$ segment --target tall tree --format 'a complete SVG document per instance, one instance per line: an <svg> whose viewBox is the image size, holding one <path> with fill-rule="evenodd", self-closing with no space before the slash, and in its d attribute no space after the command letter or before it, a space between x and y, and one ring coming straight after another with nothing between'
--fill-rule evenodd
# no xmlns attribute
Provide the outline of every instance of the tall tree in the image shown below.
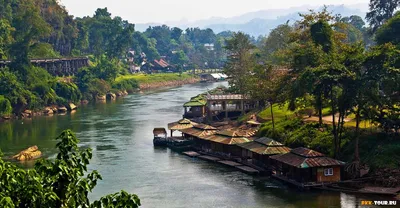
<svg viewBox="0 0 400 208"><path fill-rule="evenodd" d="M389 42L400 47L400 36L399 38L400 30L400 12L397 12L395 16L388 20L382 27L377 30L376 35L376 40L378 44L382 44L389 43Z"/></svg>
<svg viewBox="0 0 400 208"><path fill-rule="evenodd" d="M230 87L238 93L247 94L249 77L250 73L254 66L254 63L252 59L252 51L255 45L251 44L249 36L248 36L241 32L237 32L239 33L234 33L231 39L226 40L226 44L225 48L229 54L228 59L224 68L225 73L229 76L233 78L229 80Z"/></svg>
<svg viewBox="0 0 400 208"><path fill-rule="evenodd" d="M19 71L22 78L26 78L28 73L27 67L30 66L30 62L28 58L28 54L31 46L42 38L50 34L51 30L49 26L43 19L40 15L39 9L35 6L33 2L29 0L20 0L18 6L15 11L15 14L12 20L12 25L15 29L12 34L15 41L11 46L10 51L10 57L13 61L11 68Z"/></svg>
<svg viewBox="0 0 400 208"><path fill-rule="evenodd" d="M371 27L373 31L374 32L388 20L392 17L395 11L400 5L400 0L371 0L369 5L370 11L367 13L366 18L370 24Z"/></svg>

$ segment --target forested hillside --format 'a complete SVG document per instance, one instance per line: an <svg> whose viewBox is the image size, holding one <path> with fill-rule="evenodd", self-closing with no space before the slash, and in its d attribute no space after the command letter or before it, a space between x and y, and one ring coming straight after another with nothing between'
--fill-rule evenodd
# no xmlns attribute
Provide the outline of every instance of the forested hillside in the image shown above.
<svg viewBox="0 0 400 208"><path fill-rule="evenodd" d="M26 109L37 109L51 105L66 105L71 102L75 103L81 100L91 100L110 92L118 93L120 91L137 89L138 85L135 79L119 81L115 80L117 76L129 73L128 69L127 56L128 51L133 51L134 57L132 57L135 65L139 66L146 62L151 63L162 58L167 61L172 68L179 70L199 68L217 68L222 67L225 57L223 50L223 44L227 33L216 34L210 29L202 30L195 28L182 29L165 26L150 27L143 33L135 31L134 24L128 22L117 16L113 18L106 8L96 10L93 15L75 19L57 0L0 0L0 60L12 60L7 69L0 69L0 106L1 104L0 115L6 118L13 114L18 114ZM29 59L38 58L83 57L87 55L90 59L90 66L82 69L72 77L54 77L42 68L32 66Z"/></svg>

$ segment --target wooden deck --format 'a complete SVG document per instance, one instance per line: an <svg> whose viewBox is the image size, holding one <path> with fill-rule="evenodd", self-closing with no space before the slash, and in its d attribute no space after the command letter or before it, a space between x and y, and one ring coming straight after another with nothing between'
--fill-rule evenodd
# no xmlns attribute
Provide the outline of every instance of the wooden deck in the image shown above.
<svg viewBox="0 0 400 208"><path fill-rule="evenodd" d="M219 158L205 155L201 155L199 156L198 157L198 158L209 161L216 162L222 160Z"/></svg>
<svg viewBox="0 0 400 208"><path fill-rule="evenodd" d="M241 164L239 163L227 160L226 160L217 161L220 163L231 167L241 166Z"/></svg>
<svg viewBox="0 0 400 208"><path fill-rule="evenodd" d="M197 157L202 155L194 151L189 151L181 153L190 157Z"/></svg>
<svg viewBox="0 0 400 208"><path fill-rule="evenodd" d="M275 178L290 184L293 185L294 185L300 188L307 188L316 187L320 187L324 185L328 185L332 183L319 183L313 182L305 183L301 183L287 177L280 175L272 174L271 176Z"/></svg>
<svg viewBox="0 0 400 208"><path fill-rule="evenodd" d="M254 175L259 173L259 171L253 168L246 166L240 165L242 166L237 166L235 167L242 171L246 173Z"/></svg>

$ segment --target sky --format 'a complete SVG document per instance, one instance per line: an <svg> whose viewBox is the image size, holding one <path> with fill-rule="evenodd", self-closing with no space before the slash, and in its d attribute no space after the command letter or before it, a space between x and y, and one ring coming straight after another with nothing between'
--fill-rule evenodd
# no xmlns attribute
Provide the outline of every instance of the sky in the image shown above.
<svg viewBox="0 0 400 208"><path fill-rule="evenodd" d="M91 16L97 8L102 8L107 7L110 13L114 16L119 16L127 20L132 23L163 23L171 21L192 21L214 17L230 17L240 15L249 12L270 9L283 9L293 7L308 5L314 6L331 5L339 5L341 4L350 5L362 3L367 4L370 0L59 0L66 7L70 14L78 17L87 16Z"/></svg>

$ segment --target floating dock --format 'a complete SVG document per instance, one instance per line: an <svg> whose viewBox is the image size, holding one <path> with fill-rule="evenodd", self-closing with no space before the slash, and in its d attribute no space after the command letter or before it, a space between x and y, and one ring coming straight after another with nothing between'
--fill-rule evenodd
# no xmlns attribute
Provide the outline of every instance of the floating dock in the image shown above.
<svg viewBox="0 0 400 208"><path fill-rule="evenodd" d="M259 174L259 171L253 168L247 166L239 165L241 166L237 166L235 167L242 171L246 173L254 175Z"/></svg>
<svg viewBox="0 0 400 208"><path fill-rule="evenodd" d="M227 160L222 160L217 162L231 167L241 166L241 164L239 163Z"/></svg>
<svg viewBox="0 0 400 208"><path fill-rule="evenodd" d="M219 158L205 155L201 155L199 156L198 157L198 158L209 161L216 162L220 161L222 159Z"/></svg>
<svg viewBox="0 0 400 208"><path fill-rule="evenodd" d="M186 155L190 157L197 157L202 155L194 151L186 151L188 152L183 152L184 155Z"/></svg>

